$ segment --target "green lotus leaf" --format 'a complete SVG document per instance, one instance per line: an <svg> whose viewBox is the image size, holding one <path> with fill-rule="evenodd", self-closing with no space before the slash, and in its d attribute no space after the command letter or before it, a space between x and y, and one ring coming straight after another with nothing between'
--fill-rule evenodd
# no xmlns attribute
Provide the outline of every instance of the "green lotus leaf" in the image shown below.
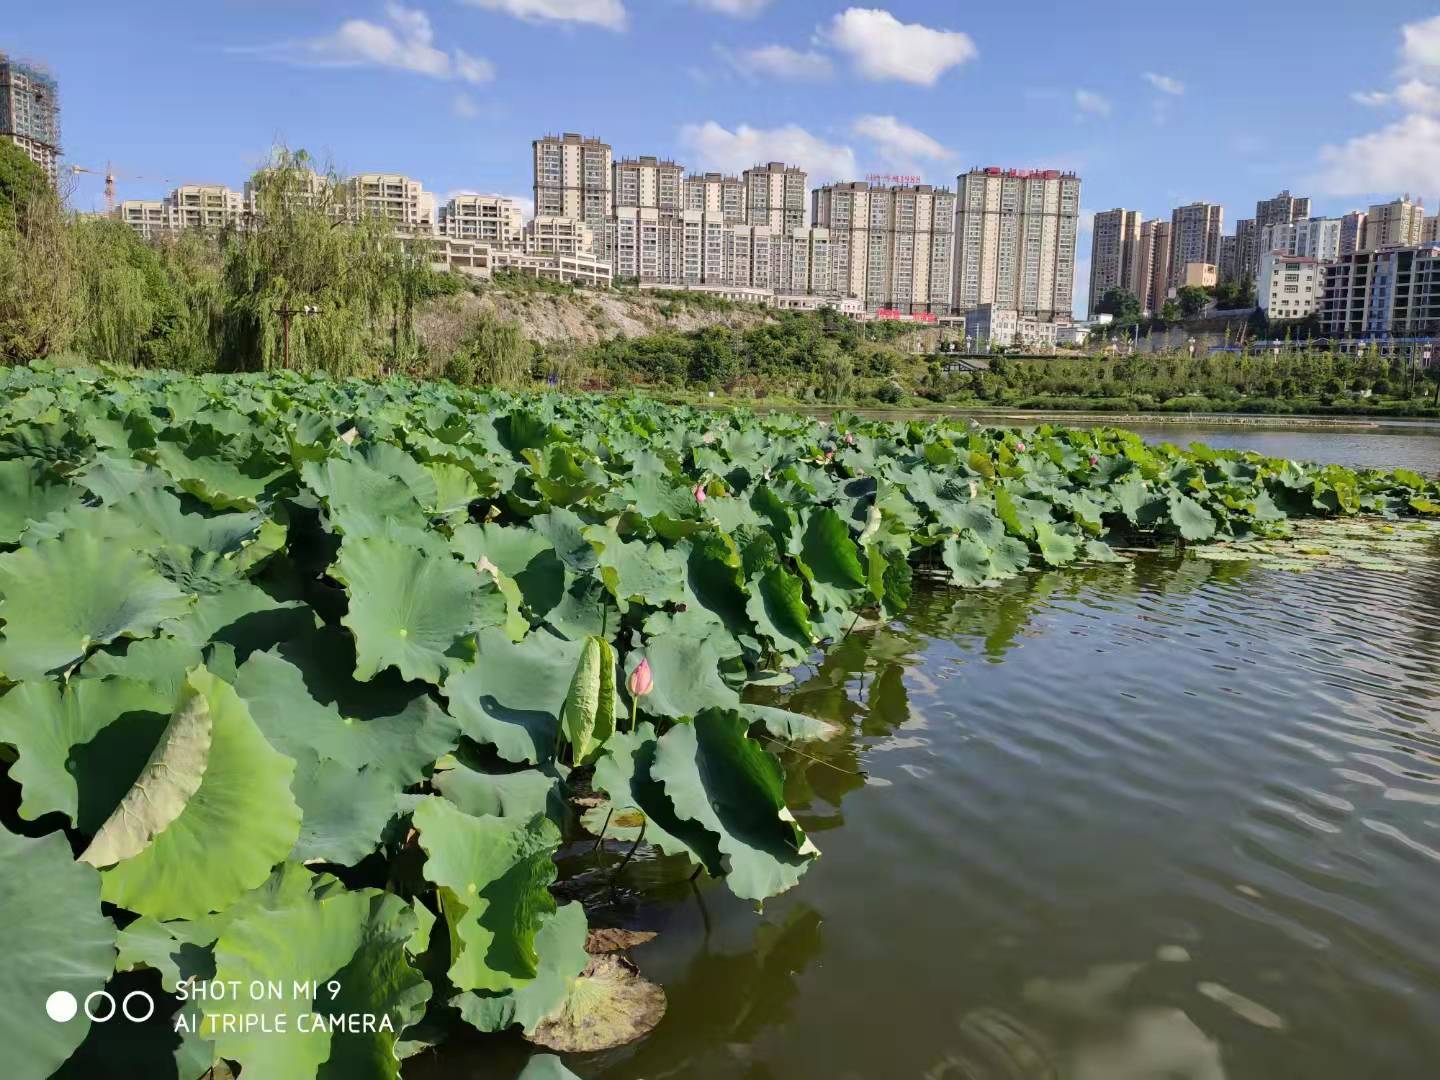
<svg viewBox="0 0 1440 1080"><path fill-rule="evenodd" d="M176 993L181 983L192 979L204 981L214 977L214 958L211 949L215 936L206 924L182 920L163 922L147 917L140 917L127 925L116 937L118 952L114 966L118 973L147 967L160 973L162 985L167 992Z"/></svg>
<svg viewBox="0 0 1440 1080"><path fill-rule="evenodd" d="M657 744L654 726L642 721L634 732L617 732L606 744L605 753L596 761L593 786L609 796L610 804L593 831L615 825L615 835L639 839L639 826L625 819L635 813L642 815L645 840L667 854L684 855L705 868L714 877L723 873L722 854L715 835L702 824L680 817L660 781L652 775Z"/></svg>
<svg viewBox="0 0 1440 1080"><path fill-rule="evenodd" d="M568 988L587 965L590 959L585 949L588 925L582 905L573 902L541 916L535 936L535 945L538 961L535 977L517 988L503 993L464 992L452 1000L466 1021L481 1031L496 1032L517 1025L528 1032L564 1002Z"/></svg>
<svg viewBox="0 0 1440 1080"><path fill-rule="evenodd" d="M91 647L125 637L148 637L161 623L187 613L193 601L157 573L141 554L104 543L92 534L73 530L58 539L42 541L0 557L0 618L4 619L5 638L0 643L0 673L14 681L40 678L51 672L65 669L84 657Z"/></svg>
<svg viewBox="0 0 1440 1080"><path fill-rule="evenodd" d="M657 543L625 542L611 527L598 525L585 528L584 535L597 552L600 576L616 600L620 613L625 613L633 602L658 608L668 604L681 602L685 596L683 582L684 562L676 553Z"/></svg>
<svg viewBox="0 0 1440 1080"><path fill-rule="evenodd" d="M137 777L78 859L97 867L111 866L140 854L183 813L200 786L208 765L212 741L211 686L200 667L189 677L171 717Z"/></svg>
<svg viewBox="0 0 1440 1080"><path fill-rule="evenodd" d="M447 768L438 768L432 779L433 786L446 798L470 816L491 816L528 819L537 814L545 814L558 822L564 811L564 798L560 780L557 776L537 768L498 772L486 771L452 760Z"/></svg>
<svg viewBox="0 0 1440 1080"><path fill-rule="evenodd" d="M426 856L424 876L439 887L452 941L450 979L458 989L498 992L513 990L536 977L539 959L534 938L542 916L557 909L548 889L557 874L552 857L561 840L558 828L542 814L526 819L469 816L442 797L422 798L411 814Z"/></svg>
<svg viewBox="0 0 1440 1080"><path fill-rule="evenodd" d="M537 1054L530 1057L517 1080L581 1080L578 1076L565 1067L560 1058L547 1054Z"/></svg>
<svg viewBox="0 0 1440 1080"><path fill-rule="evenodd" d="M274 865L284 860L298 837L301 816L290 789L295 762L271 748L233 688L202 668L189 673L188 686L208 702L211 735L209 751L203 762L190 766L203 769L200 781L178 815L140 851L102 872L102 897L131 911L161 919L196 918L222 908L264 881Z"/></svg>
<svg viewBox="0 0 1440 1080"><path fill-rule="evenodd" d="M468 524L457 527L452 538L452 546L471 564L486 560L518 585L527 605L534 614L542 617L560 602L565 586L564 566L550 541L535 530L488 522L483 525Z"/></svg>
<svg viewBox="0 0 1440 1080"><path fill-rule="evenodd" d="M142 682L122 678L84 679L65 682L25 682L0 697L0 742L13 746L17 754L8 772L23 790L18 814L28 821L50 813L61 812L84 833L96 832L139 774L168 723L176 695Z"/></svg>
<svg viewBox="0 0 1440 1080"><path fill-rule="evenodd" d="M1058 525L1044 520L1036 519L1033 523L1033 534L1042 559L1051 566L1059 566L1072 561L1076 558L1081 538L1065 530L1076 528L1072 525Z"/></svg>
<svg viewBox="0 0 1440 1080"><path fill-rule="evenodd" d="M114 965L116 928L101 912L99 876L93 868L74 861L64 836L56 833L36 839L22 838L0 828L0 957L0 1040L9 1080L43 1080L55 1071L85 1039L90 1024L82 1006L87 996L105 986ZM48 1018L45 1005L52 993L67 992L82 1008L68 1023Z"/></svg>
<svg viewBox="0 0 1440 1080"><path fill-rule="evenodd" d="M1169 495L1168 506L1171 519L1183 538L1188 541L1201 541L1210 539L1216 532L1216 523L1212 514L1192 498L1177 492L1173 492Z"/></svg>
<svg viewBox="0 0 1440 1080"><path fill-rule="evenodd" d="M357 864L378 846L385 828L397 811L399 802L397 789L383 771L364 769L358 771L346 763L318 756L312 751L303 751L297 756L292 790L302 815L300 831L289 858L305 862L317 860L340 865Z"/></svg>
<svg viewBox="0 0 1440 1080"><path fill-rule="evenodd" d="M70 484L54 478L42 462L32 459L0 460L0 544L14 544L30 525L76 502L82 493Z"/></svg>
<svg viewBox="0 0 1440 1080"><path fill-rule="evenodd" d="M172 477L180 488L216 508L253 508L274 482L289 471L249 436L226 434L207 426L191 431L175 430L158 440L153 449L142 451L141 455Z"/></svg>
<svg viewBox="0 0 1440 1080"><path fill-rule="evenodd" d="M515 644L498 628L487 628L478 634L475 664L449 679L442 690L464 734L478 743L494 746L501 757L510 762L536 764L553 756L560 725L560 717L583 647L583 642L570 641L539 630Z"/></svg>
<svg viewBox="0 0 1440 1080"><path fill-rule="evenodd" d="M845 522L833 509L817 508L809 512L802 544L802 554L796 563L808 579L815 602L820 608L845 609L851 608L854 593L867 587L867 576L860 560L857 547Z"/></svg>
<svg viewBox="0 0 1440 1080"><path fill-rule="evenodd" d="M792 887L818 852L796 823L783 801L784 771L778 760L746 735L747 724L737 713L708 709L689 724L678 724L659 738L650 775L661 783L679 817L697 823L714 835L725 861L727 886L740 898L762 900Z"/></svg>
<svg viewBox="0 0 1440 1080"><path fill-rule="evenodd" d="M433 500L437 494L434 480L419 464L395 447L370 445L362 451L318 461L306 461L301 468L302 478L313 491L325 500L331 522L347 535L364 536L382 533L392 523L423 526L426 518L420 499L427 494Z"/></svg>
<svg viewBox="0 0 1440 1080"><path fill-rule="evenodd" d="M505 599L472 568L456 561L438 538L422 548L396 538L348 536L331 573L349 588L350 606L342 621L354 632L357 644L356 678L367 681L384 668L394 666L405 679L420 679L437 685L465 663L467 638L482 627L498 625L505 620Z"/></svg>
<svg viewBox="0 0 1440 1080"><path fill-rule="evenodd" d="M429 984L411 965L404 947L417 926L414 912L401 898L371 889L347 891L316 878L308 893L287 903L253 908L230 921L215 943L216 979L240 984L240 998L198 1001L204 1017L200 1034L212 1039L219 1057L237 1062L246 1073L298 1080L347 1080L352 1077L399 1078L400 1070L394 1047L403 1029L420 1020L431 992ZM233 1018L242 1012L265 1018L269 1030L238 1030ZM372 1030L333 1024L329 1017L373 1016ZM251 997L252 983L266 989L259 997Z"/></svg>

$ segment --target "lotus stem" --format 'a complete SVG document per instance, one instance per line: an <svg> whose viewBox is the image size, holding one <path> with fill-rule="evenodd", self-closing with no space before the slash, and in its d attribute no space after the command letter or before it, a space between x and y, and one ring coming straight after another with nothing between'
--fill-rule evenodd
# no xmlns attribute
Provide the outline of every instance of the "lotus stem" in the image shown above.
<svg viewBox="0 0 1440 1080"><path fill-rule="evenodd" d="M607 812L607 816L604 822L591 852L593 856L600 848L604 838L606 830L612 817L614 808L613 803Z"/></svg>
<svg viewBox="0 0 1440 1080"><path fill-rule="evenodd" d="M619 875L631 859L644 839L648 818L642 820L639 834L621 861L612 872L610 886L612 890L616 887Z"/></svg>

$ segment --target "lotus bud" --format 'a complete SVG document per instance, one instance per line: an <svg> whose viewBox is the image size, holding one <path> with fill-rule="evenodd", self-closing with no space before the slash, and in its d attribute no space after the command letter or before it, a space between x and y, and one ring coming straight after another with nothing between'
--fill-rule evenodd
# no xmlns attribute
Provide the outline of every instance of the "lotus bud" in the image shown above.
<svg viewBox="0 0 1440 1080"><path fill-rule="evenodd" d="M1092 468L1098 465L1098 457L1092 454L1089 459L1089 463Z"/></svg>
<svg viewBox="0 0 1440 1080"><path fill-rule="evenodd" d="M649 694L653 688L653 677L651 667L647 658L642 658L639 664L631 673L627 681L627 688L634 699Z"/></svg>
<svg viewBox="0 0 1440 1080"><path fill-rule="evenodd" d="M1017 440L1017 449L1022 452L1026 449L1025 442Z"/></svg>
<svg viewBox="0 0 1440 1080"><path fill-rule="evenodd" d="M693 494L697 504L703 504L706 500L707 496L705 490L703 482L696 484Z"/></svg>
<svg viewBox="0 0 1440 1080"><path fill-rule="evenodd" d="M845 439L846 444L853 447L857 444L853 433L846 432Z"/></svg>

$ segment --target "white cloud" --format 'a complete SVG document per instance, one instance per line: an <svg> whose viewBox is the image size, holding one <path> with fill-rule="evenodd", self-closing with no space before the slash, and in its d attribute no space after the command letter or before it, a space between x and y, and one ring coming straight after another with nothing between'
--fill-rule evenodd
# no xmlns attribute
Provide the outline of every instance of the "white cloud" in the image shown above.
<svg viewBox="0 0 1440 1080"><path fill-rule="evenodd" d="M898 120L894 115L865 115L856 119L851 127L853 133L872 142L883 157L892 162L908 163L920 158L942 160L954 158L955 153L927 134Z"/></svg>
<svg viewBox="0 0 1440 1080"><path fill-rule="evenodd" d="M932 87L946 71L976 57L978 52L971 38L963 32L935 29L918 24L902 23L887 11L876 9L850 8L835 16L829 26L819 31L819 39L849 56L856 71L864 77L874 80L899 80Z"/></svg>
<svg viewBox="0 0 1440 1080"><path fill-rule="evenodd" d="M752 17L756 15L769 4L771 0L695 0L698 6L731 16L745 18Z"/></svg>
<svg viewBox="0 0 1440 1080"><path fill-rule="evenodd" d="M742 74L753 76L764 75L793 80L816 80L828 78L834 72L830 60L822 54L814 51L799 51L782 45L772 44L741 51L738 55L720 50Z"/></svg>
<svg viewBox="0 0 1440 1080"><path fill-rule="evenodd" d="M376 67L407 71L443 80L454 80L475 84L487 82L494 78L495 68L489 61L458 50L451 54L434 45L434 33L429 18L423 11L390 2L385 9L386 23L377 23L362 19L348 19L332 34L321 37L233 51L250 52L285 62L308 66L335 67Z"/></svg>
<svg viewBox="0 0 1440 1080"><path fill-rule="evenodd" d="M1084 89L1077 89L1074 94L1075 104L1082 114L1107 116L1113 111L1110 101L1097 92Z"/></svg>
<svg viewBox="0 0 1440 1080"><path fill-rule="evenodd" d="M1401 49L1402 69L1405 74L1422 75L1440 73L1440 14L1424 21L1405 25L1402 29L1403 44Z"/></svg>
<svg viewBox="0 0 1440 1080"><path fill-rule="evenodd" d="M1322 170L1315 179L1316 186L1330 195L1355 195L1402 191L1432 191L1440 174L1440 120L1420 113L1412 113L1378 131L1353 138L1341 145L1329 145L1321 149Z"/></svg>
<svg viewBox="0 0 1440 1080"><path fill-rule="evenodd" d="M1182 96L1185 92L1185 87L1183 83L1170 76L1153 72L1145 72L1142 76L1153 87L1160 92L1174 96Z"/></svg>
<svg viewBox="0 0 1440 1080"><path fill-rule="evenodd" d="M811 174L811 180L818 183L853 178L856 174L856 159L851 147L830 143L793 124L771 129L757 129L744 124L732 131L712 120L701 124L687 124L681 130L681 140L696 155L700 169L737 173L758 163L778 161L799 165Z"/></svg>
<svg viewBox="0 0 1440 1080"><path fill-rule="evenodd" d="M480 108L471 96L463 92L455 95L451 105L452 113L458 117L465 119L474 119L480 115Z"/></svg>
<svg viewBox="0 0 1440 1080"><path fill-rule="evenodd" d="M622 0L461 0L466 4L483 9L504 13L528 21L547 21L570 22L599 26L614 30L625 29L627 15Z"/></svg>
<svg viewBox="0 0 1440 1080"><path fill-rule="evenodd" d="M1440 113L1440 86L1417 79L1411 79L1397 87L1393 95L1393 100L1411 112Z"/></svg>
<svg viewBox="0 0 1440 1080"><path fill-rule="evenodd" d="M1353 91L1350 96L1352 100L1359 104L1369 107L1379 107L1389 104L1393 99L1390 93L1383 91Z"/></svg>

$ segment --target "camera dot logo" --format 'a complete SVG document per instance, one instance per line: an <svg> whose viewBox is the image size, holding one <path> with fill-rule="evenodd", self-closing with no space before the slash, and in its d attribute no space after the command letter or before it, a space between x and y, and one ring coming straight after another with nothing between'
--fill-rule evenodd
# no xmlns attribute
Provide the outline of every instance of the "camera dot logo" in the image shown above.
<svg viewBox="0 0 1440 1080"><path fill-rule="evenodd" d="M62 991L53 992L46 1000L45 1007L48 1016L55 1022L64 1023L74 1018L78 1010L78 1004L74 995L67 991Z"/></svg>

